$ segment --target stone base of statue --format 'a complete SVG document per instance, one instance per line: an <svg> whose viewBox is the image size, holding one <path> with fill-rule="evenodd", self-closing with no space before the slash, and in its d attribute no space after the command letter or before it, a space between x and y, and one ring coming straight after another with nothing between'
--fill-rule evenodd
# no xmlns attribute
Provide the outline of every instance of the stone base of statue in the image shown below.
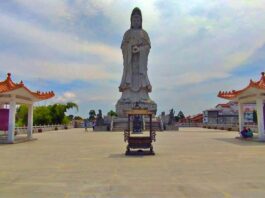
<svg viewBox="0 0 265 198"><path fill-rule="evenodd" d="M136 102L133 102L120 99L117 103L116 106L116 112L120 118L124 118L128 116L126 113L127 111L132 110L133 107L135 107ZM148 101L137 102L140 108L147 109L150 111L152 111L156 116L157 109L157 105L154 101L150 100L146 100Z"/></svg>
<svg viewBox="0 0 265 198"><path fill-rule="evenodd" d="M125 131L123 130L128 129L128 118L123 118L116 117L115 119L114 117L110 128L111 131Z"/></svg>
<svg viewBox="0 0 265 198"><path fill-rule="evenodd" d="M175 125L167 124L164 125L164 130L167 131L178 131L179 129L179 127Z"/></svg>
<svg viewBox="0 0 265 198"><path fill-rule="evenodd" d="M109 126L107 125L102 125L100 126L95 126L93 130L94 131L109 131Z"/></svg>

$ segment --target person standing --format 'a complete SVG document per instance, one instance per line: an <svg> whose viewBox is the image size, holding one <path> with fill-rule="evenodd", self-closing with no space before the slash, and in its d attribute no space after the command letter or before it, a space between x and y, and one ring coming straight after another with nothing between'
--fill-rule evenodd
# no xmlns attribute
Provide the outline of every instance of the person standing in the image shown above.
<svg viewBox="0 0 265 198"><path fill-rule="evenodd" d="M88 119L85 119L84 122L85 131L87 132L88 130L87 131L88 125Z"/></svg>

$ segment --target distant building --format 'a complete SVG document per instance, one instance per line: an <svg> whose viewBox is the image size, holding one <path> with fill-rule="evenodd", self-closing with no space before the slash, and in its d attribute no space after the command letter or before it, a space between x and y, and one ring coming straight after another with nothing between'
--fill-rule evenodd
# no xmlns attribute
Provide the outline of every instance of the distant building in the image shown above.
<svg viewBox="0 0 265 198"><path fill-rule="evenodd" d="M187 116L187 117L180 120L181 123L203 123L203 114L201 113L198 114L190 116Z"/></svg>
<svg viewBox="0 0 265 198"><path fill-rule="evenodd" d="M238 121L238 106L236 102L227 102L229 103L221 104L217 104L214 108L203 111L203 123L206 124L236 124Z"/></svg>

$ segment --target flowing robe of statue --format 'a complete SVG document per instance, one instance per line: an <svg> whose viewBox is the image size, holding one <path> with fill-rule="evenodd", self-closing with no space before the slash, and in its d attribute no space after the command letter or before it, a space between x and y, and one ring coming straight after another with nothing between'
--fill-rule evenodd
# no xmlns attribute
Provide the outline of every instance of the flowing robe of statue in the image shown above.
<svg viewBox="0 0 265 198"><path fill-rule="evenodd" d="M123 64L124 66L122 80L120 86L120 91L123 92L123 98L126 99L130 98L135 101L149 100L148 92L151 92L152 88L148 78L147 71L148 56L151 46L150 40L148 34L142 29L129 29L124 35L121 47L123 55ZM134 45L139 47L139 53L133 53L133 49ZM134 92L140 92L137 97Z"/></svg>

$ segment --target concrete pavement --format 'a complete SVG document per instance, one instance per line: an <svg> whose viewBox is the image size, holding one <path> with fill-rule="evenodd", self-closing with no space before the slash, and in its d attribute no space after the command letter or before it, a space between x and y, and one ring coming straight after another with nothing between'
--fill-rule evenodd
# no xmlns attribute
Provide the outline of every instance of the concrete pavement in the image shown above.
<svg viewBox="0 0 265 198"><path fill-rule="evenodd" d="M145 198L208 197L265 197L265 143L240 141L234 138L238 133L197 128L180 128L180 132L157 132L157 141L154 145L155 156L124 156L126 145L123 141L123 133L117 132L86 132L82 129L74 129L63 131L53 131L32 135L39 140L30 142L11 145L0 145L0 197L8 198L25 197L35 197L96 198L129 198L140 197Z"/></svg>

